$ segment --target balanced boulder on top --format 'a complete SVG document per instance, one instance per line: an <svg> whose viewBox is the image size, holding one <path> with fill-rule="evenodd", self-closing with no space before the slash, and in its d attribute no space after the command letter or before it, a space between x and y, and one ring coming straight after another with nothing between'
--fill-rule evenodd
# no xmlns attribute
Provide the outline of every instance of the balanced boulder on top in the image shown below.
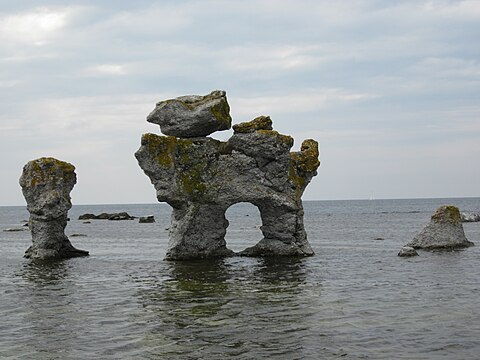
<svg viewBox="0 0 480 360"><path fill-rule="evenodd" d="M226 97L225 91L220 91L216 90L205 96L189 95L163 101L157 103L155 109L147 116L147 121L159 125L163 134L183 138L200 137L207 136L217 131L230 129L232 120L229 113L230 109Z"/></svg>
<svg viewBox="0 0 480 360"><path fill-rule="evenodd" d="M234 255L226 246L225 237L228 222L224 214L230 206L243 201L256 205L261 214L263 239L257 244L242 251L239 255L252 256L309 256L315 254L308 243L303 221L303 209L301 197L306 187L315 175L319 164L318 142L305 139L299 152L289 152L294 142L292 137L274 131L270 117L262 116L248 122L234 125L234 135L224 142L208 137L200 137L200 133L193 126L176 136L160 136L153 134L143 134L141 146L135 155L140 166L155 187L158 201L170 204L173 209L166 259L208 258ZM177 123L182 123L185 116L190 123L200 124L210 121L192 113L185 113L184 105L178 104L171 108L163 121L168 122L171 117ZM224 112L222 117L230 120L230 115ZM223 104L223 112L229 108ZM222 100L225 92L220 92Z"/></svg>

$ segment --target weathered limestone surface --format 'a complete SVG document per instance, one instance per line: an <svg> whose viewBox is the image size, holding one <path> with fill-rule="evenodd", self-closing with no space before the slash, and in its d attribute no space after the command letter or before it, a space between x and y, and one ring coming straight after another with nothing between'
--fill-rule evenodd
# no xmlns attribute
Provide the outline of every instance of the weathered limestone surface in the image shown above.
<svg viewBox="0 0 480 360"><path fill-rule="evenodd" d="M209 135L216 131L230 129L232 120L229 114L230 109L226 97L225 91L214 91L209 94L204 96L192 95L184 96L173 99L162 101L156 104L156 107L148 116L146 121L160 125L163 134L183 138L200 137Z"/></svg>
<svg viewBox="0 0 480 360"><path fill-rule="evenodd" d="M480 213L467 213L463 212L459 215L461 216L461 221L464 222L480 222Z"/></svg>
<svg viewBox="0 0 480 360"><path fill-rule="evenodd" d="M405 246L401 248L398 254L399 257L407 257L418 256L418 254L416 250L412 247L408 246Z"/></svg>
<svg viewBox="0 0 480 360"><path fill-rule="evenodd" d="M182 138L144 134L141 141L141 147L135 154L140 166L155 186L158 200L170 204L173 209L166 259L184 259L229 256L235 254L226 245L224 238L228 224L224 214L231 205L241 202L248 202L258 207L261 215L263 239L256 245L241 252L244 256L309 256L314 254L307 240L303 219L302 194L318 168L318 142L305 139L299 152L290 152L294 139L274 131L269 117L262 116L246 123L234 125L234 134L229 140L224 142L207 137ZM175 118L182 116L178 113Z"/></svg>
<svg viewBox="0 0 480 360"><path fill-rule="evenodd" d="M70 197L70 193L76 182L75 166L53 158L41 158L29 162L24 166L20 181L23 194L27 202L27 209L30 213L30 228L32 236L32 244L25 253L25 257L35 259L57 259L88 255L88 251L75 249L63 231L67 224L67 214L72 205Z"/></svg>
<svg viewBox="0 0 480 360"><path fill-rule="evenodd" d="M418 234L414 238L411 242L405 245L418 249L426 249L430 250L439 249L458 249L472 246L475 244L467 240L464 232L459 210L457 207L450 205L445 205L438 208L434 214L432 215L430 223Z"/></svg>

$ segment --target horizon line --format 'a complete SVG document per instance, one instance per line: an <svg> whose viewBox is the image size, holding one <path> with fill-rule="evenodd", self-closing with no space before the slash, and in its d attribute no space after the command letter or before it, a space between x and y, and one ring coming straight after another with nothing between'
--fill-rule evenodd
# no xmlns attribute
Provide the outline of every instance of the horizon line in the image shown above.
<svg viewBox="0 0 480 360"><path fill-rule="evenodd" d="M325 199L306 199L301 201L306 202L316 202L339 201L358 201L399 200L425 200L448 199L469 199L480 198L480 196L448 196L446 197L406 197L378 198L365 198ZM142 205L169 204L165 202L136 202L132 203L75 203L71 206L99 206L106 205L110 206L125 205ZM17 207L26 206L26 202L25 204L7 205L0 205L0 207ZM245 201L241 201L237 203L249 203Z"/></svg>

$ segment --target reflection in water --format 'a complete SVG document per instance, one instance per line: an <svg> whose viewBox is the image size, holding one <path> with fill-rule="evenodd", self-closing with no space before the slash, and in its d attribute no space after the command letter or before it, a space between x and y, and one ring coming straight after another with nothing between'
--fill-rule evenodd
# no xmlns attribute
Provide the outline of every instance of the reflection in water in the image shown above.
<svg viewBox="0 0 480 360"><path fill-rule="evenodd" d="M17 274L22 277L29 282L34 283L41 286L46 285L53 285L57 284L61 281L68 276L69 268L67 264L67 261L63 260L64 261L29 261L24 264L22 270Z"/></svg>
<svg viewBox="0 0 480 360"><path fill-rule="evenodd" d="M86 247L92 249L92 257L65 261L50 265L27 263L21 257L32 239L19 237L19 233L0 233L0 359L209 359L300 359L443 359L478 358L480 314L478 308L480 245L461 252L432 253L423 251L417 259L407 260L396 257L400 245L426 223L434 209L450 200L359 201L306 203L306 224L310 240L318 255L305 259L253 259L238 257L211 262L173 263L159 260L166 251L167 235L162 230L168 226L169 213L156 214L158 205L102 208L91 212L116 212L124 210L135 215L154 213L159 221L150 227L133 222L84 224L80 221L70 221L71 233L88 233ZM463 225L468 239L480 243L480 225L473 223ZM471 200L454 200L465 211L479 212L479 198ZM244 228L251 217L240 214L230 225ZM22 219L24 215L16 213L11 219ZM72 218L89 211L85 207ZM381 242L371 240L378 236L386 238ZM0 206L0 226L4 217Z"/></svg>
<svg viewBox="0 0 480 360"><path fill-rule="evenodd" d="M230 357L255 353L258 357L280 355L290 358L301 358L303 349L301 332L305 332L306 342L311 332L309 321L312 309L310 296L303 296L306 286L306 274L304 263L299 259L255 259L235 257L222 260L186 262L170 262L166 264L167 277L163 274L147 279L135 279L142 282L142 289L138 293L144 309L147 323L155 323L145 337L152 356L163 356L183 358L192 354L197 354L198 358L217 356ZM291 332L298 332L293 338Z"/></svg>
<svg viewBox="0 0 480 360"><path fill-rule="evenodd" d="M72 342L75 338L75 330L82 325L76 322L75 311L70 305L71 300L75 290L68 279L70 275L70 267L67 261L43 262L32 261L24 264L21 270L16 274L25 280L23 286L18 290L22 292L20 297L22 303L24 323L30 325L22 330L22 336L31 340L23 344L22 351L26 357L33 354L36 359L70 359L68 348L72 349Z"/></svg>

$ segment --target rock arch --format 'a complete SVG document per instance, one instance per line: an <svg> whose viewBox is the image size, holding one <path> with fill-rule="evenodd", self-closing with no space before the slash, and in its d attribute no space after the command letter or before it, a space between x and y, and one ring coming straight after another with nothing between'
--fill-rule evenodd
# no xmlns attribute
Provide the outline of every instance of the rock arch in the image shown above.
<svg viewBox="0 0 480 360"><path fill-rule="evenodd" d="M238 252L243 250L256 244L263 236L261 229L261 216L259 208L251 203L243 202L239 202L232 205L226 210L226 217L229 223L227 228L227 232L225 238L228 248Z"/></svg>
<svg viewBox="0 0 480 360"><path fill-rule="evenodd" d="M289 152L294 142L292 137L273 131L271 119L267 116L261 116L251 121L232 126L235 134L224 142L206 136L214 131L230 128L231 120L225 92L215 91L205 96L187 96L160 102L146 120L159 124L171 136L161 136L153 134L143 134L140 148L135 154L139 164L156 189L158 201L170 204L173 208L166 259L171 260L230 256L235 254L226 247L225 235L228 224L224 214L230 206L239 202L250 202L260 209L264 238L256 245L241 252L244 256L309 256L315 254L308 243L303 221L303 209L301 197L306 187L314 176L319 165L318 143L311 139L303 141L300 152Z"/></svg>

